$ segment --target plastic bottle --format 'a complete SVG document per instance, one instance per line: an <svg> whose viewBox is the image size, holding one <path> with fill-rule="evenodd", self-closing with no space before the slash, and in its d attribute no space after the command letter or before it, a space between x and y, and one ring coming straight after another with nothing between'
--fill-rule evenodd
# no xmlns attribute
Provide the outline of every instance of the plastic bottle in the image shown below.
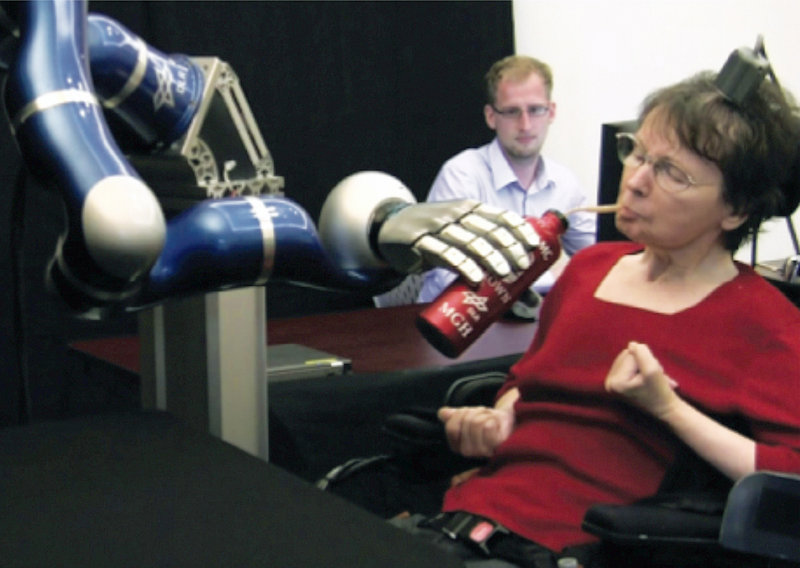
<svg viewBox="0 0 800 568"><path fill-rule="evenodd" d="M452 358L459 356L467 348L520 297L522 293L558 259L561 249L559 237L568 229L567 218L557 210L549 210L540 218L526 218L540 238L540 243L530 254L530 267L521 273L512 274L505 278L487 276L478 287L474 288L459 280L452 284L435 300L419 314L416 323L419 330L428 341L443 354Z"/></svg>

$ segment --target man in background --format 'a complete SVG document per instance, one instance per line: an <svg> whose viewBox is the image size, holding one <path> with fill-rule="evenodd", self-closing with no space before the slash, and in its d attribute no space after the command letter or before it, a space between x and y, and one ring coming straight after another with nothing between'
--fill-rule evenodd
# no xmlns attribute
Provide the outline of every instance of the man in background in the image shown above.
<svg viewBox="0 0 800 568"><path fill-rule="evenodd" d="M585 194L574 174L564 166L542 156L541 152L550 126L556 116L556 104L551 98L553 83L552 72L548 65L532 57L512 55L495 62L486 75L487 103L484 108L484 116L488 127L495 132L495 138L484 146L465 150L448 160L442 167L431 188L427 201L438 201L469 198L529 217L540 217L547 209L556 209L564 213L587 204ZM596 241L596 219L593 213L580 212L569 215L569 228L562 240L564 251L568 256ZM455 278L454 273L441 267L427 272L417 302L433 301ZM537 296L531 293L521 299L511 310L516 316L534 318ZM533 286L533 291L545 293L556 279L552 269L541 276Z"/></svg>

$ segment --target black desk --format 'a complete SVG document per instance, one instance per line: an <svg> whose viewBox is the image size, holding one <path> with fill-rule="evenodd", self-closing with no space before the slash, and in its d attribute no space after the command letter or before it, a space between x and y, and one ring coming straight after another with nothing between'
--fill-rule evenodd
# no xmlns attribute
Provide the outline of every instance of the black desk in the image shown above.
<svg viewBox="0 0 800 568"><path fill-rule="evenodd" d="M309 481L317 479L333 467L352 457L386 452L386 440L381 432L381 424L387 415L415 405L434 406L439 404L452 381L463 376L482 372L507 369L529 345L536 327L533 323L503 320L496 323L468 350L458 358L450 359L438 353L415 329L414 320L422 305L358 310L348 312L268 321L268 344L298 343L347 357L353 361L353 372L336 376L270 383L269 391L270 461ZM139 341L135 336L77 342L71 345L71 354L75 364L82 366L84 376L89 384L134 385L138 378Z"/></svg>
<svg viewBox="0 0 800 568"><path fill-rule="evenodd" d="M267 341L269 345L295 343L351 358L354 372L370 373L401 370L438 368L519 354L526 350L532 340L536 327L535 323L503 319L490 326L484 334L458 358L450 359L436 351L415 328L415 320L423 305L416 304L385 308L373 308L292 318L268 320ZM96 362L103 362L136 375L140 369L140 342L137 336L124 336L73 342L70 346L71 350Z"/></svg>
<svg viewBox="0 0 800 568"><path fill-rule="evenodd" d="M134 412L9 428L0 431L0 564L7 568L236 567L320 568L393 567L448 568L462 565L432 547L371 515L209 435L190 430L165 412Z"/></svg>

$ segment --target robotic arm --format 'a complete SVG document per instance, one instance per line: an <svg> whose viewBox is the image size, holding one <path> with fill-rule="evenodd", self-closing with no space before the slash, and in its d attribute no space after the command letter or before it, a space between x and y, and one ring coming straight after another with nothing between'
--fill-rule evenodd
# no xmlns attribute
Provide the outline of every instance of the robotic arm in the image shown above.
<svg viewBox="0 0 800 568"><path fill-rule="evenodd" d="M160 253L166 237L166 223L159 203L148 187L122 155L107 127L85 68L85 58L80 47L85 41L85 5L71 2L48 3L33 2L15 5L22 38L5 85L5 103L11 127L28 169L61 194L67 211L68 225L66 236L59 241L52 269L79 289L103 302L127 300L136 293L136 284L142 280ZM74 26L69 34L62 33L68 21Z"/></svg>
<svg viewBox="0 0 800 568"><path fill-rule="evenodd" d="M473 283L482 280L484 268L499 277L527 266L527 254L538 242L522 218L466 200L447 204L418 204L402 182L381 172L362 172L348 177L334 188L323 206L319 229L299 205L281 195L283 179L274 175L271 159L230 68L217 60L162 55L112 19L88 13L85 1L47 0L12 5L19 28L19 44L5 84L4 99L9 121L28 170L63 199L68 223L47 271L48 284L80 315L95 318L116 310L135 310L173 297L282 280L320 287L379 291L391 287L402 274L444 265L455 269ZM111 113L132 132L138 147L150 153L140 160L123 152L103 113ZM159 182L166 188L186 187L206 193L169 219L164 210L174 196L157 191ZM215 153L236 158L218 163ZM232 148L232 139L239 142L242 150Z"/></svg>

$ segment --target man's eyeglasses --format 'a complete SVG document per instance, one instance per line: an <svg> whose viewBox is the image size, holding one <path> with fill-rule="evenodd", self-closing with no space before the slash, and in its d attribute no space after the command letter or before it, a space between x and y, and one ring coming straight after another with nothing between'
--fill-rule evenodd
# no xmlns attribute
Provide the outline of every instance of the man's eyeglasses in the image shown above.
<svg viewBox="0 0 800 568"><path fill-rule="evenodd" d="M550 110L550 106L546 105L532 105L524 109L517 107L501 109L491 105L495 113L505 118L513 120L518 120L522 117L522 113L526 112L529 119L540 118L548 114Z"/></svg>
<svg viewBox="0 0 800 568"><path fill-rule="evenodd" d="M629 133L618 133L616 136L618 157L623 165L637 169L645 164L651 164L655 181L664 190L670 192L682 192L692 186L701 185L690 175L682 170L665 158L655 159L647 154L644 148L635 136Z"/></svg>

